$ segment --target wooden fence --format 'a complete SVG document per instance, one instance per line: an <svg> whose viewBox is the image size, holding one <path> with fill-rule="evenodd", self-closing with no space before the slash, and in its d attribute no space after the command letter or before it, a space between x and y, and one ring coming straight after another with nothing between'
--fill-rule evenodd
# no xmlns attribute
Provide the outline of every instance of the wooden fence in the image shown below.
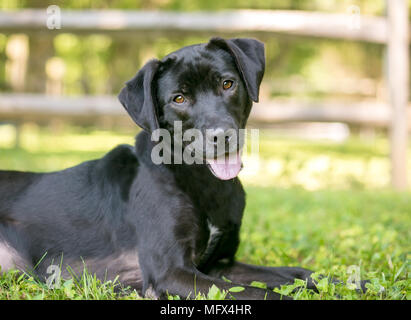
<svg viewBox="0 0 411 320"><path fill-rule="evenodd" d="M288 101L290 100L278 100L264 101L254 105L250 117L250 122L255 125L267 125L275 123L298 122L342 122L357 126L384 128L390 127L392 115L390 108L384 103L362 101L348 104L336 102L332 103L306 102ZM48 96L41 94L22 94L14 93L0 95L0 120L17 122L34 121L41 123L46 123L52 118L62 118L91 123L95 121L96 115L112 117L116 122L129 117L115 96L84 96L78 97ZM407 120L411 122L411 104L407 113Z"/></svg>
<svg viewBox="0 0 411 320"><path fill-rule="evenodd" d="M251 116L251 121L262 123L297 121L336 121L369 126L386 126L390 128L391 144L392 184L395 189L404 190L407 186L407 123L410 118L411 112L407 110L409 86L408 78L409 40L408 6L406 0L388 0L387 5L387 17L361 16L356 17L351 14L338 14L310 12L245 10L208 13L204 12L192 13L105 10L101 11L61 11L61 29L47 29L48 16L46 10L24 10L13 12L0 12L0 32L6 33L61 32L92 33L100 32L109 33L147 32L157 33L179 32L183 34L204 33L217 33L224 36L230 36L242 32L266 36L277 34L361 41L387 45L387 57L385 75L387 79L390 100L383 103L353 103L348 106L341 104L314 107L306 104L266 102L256 105ZM124 112L114 97L89 97L75 98L20 94L0 95L0 119L38 119L55 115L63 117L93 117L97 114L104 114L116 117L124 116ZM360 24L352 25L353 18L360 18Z"/></svg>

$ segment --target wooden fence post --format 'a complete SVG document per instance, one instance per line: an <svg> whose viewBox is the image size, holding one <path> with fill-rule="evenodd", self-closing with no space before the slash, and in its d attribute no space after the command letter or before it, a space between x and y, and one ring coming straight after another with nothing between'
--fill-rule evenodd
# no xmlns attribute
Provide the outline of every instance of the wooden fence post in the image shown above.
<svg viewBox="0 0 411 320"><path fill-rule="evenodd" d="M408 1L404 0L387 0L388 28L387 50L388 54L388 63L387 67L388 79L388 86L392 113L390 130L391 156L391 176L392 186L398 190L403 190L407 188L407 142L408 138L406 108L408 100L409 88L409 34L408 11Z"/></svg>

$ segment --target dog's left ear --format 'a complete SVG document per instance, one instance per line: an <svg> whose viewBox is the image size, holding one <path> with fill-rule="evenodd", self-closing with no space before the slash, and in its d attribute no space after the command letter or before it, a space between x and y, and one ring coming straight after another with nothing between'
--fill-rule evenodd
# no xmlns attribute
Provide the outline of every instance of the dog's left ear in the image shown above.
<svg viewBox="0 0 411 320"><path fill-rule="evenodd" d="M259 96L259 88L264 75L265 65L265 59L264 44L258 40L247 38L243 38L225 39L216 37L210 40L209 44L213 44L229 52L234 58L236 65L242 76L246 86L246 88L250 97L253 101L258 102Z"/></svg>
<svg viewBox="0 0 411 320"><path fill-rule="evenodd" d="M153 59L145 64L143 68L139 70L135 77L128 81L125 86L121 91L118 97L121 103L134 121L138 125L146 131L151 132L159 128L158 120L156 112L155 101L153 97L153 89L152 83L156 72L160 64L160 60Z"/></svg>

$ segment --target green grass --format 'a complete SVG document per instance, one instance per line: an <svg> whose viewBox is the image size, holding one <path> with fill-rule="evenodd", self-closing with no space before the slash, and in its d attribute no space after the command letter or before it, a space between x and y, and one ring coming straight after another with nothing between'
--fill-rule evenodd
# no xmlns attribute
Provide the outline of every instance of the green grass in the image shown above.
<svg viewBox="0 0 411 320"><path fill-rule="evenodd" d="M411 227L410 219L411 207L411 198L409 193L395 193L388 191L367 191L357 190L321 191L309 192L302 189L283 190L285 189L249 187L247 191L248 195L248 204L241 235L242 240L238 255L239 259L252 263L264 265L279 265L300 266L347 281L347 271L350 266L359 266L361 279L372 280L370 292L365 295L360 295L344 286L339 286L335 291L344 299L400 299L411 298L411 281L410 277ZM297 298L317 298L335 299L335 295L330 295L331 288L326 286L320 294L311 294L305 289ZM381 295L376 289L381 285L385 288L385 294Z"/></svg>
<svg viewBox="0 0 411 320"><path fill-rule="evenodd" d="M242 241L237 255L239 260L260 265L283 266L301 266L316 271L315 278L320 273L348 281L352 270L359 270L361 279L371 280L367 294L360 294L349 286L330 284L327 278L318 279L319 294L305 288L305 283L300 281L277 290L281 294L293 295L295 299L411 299L411 192L399 193L389 190L388 142L382 137L368 143L355 138L343 143L317 142L276 137L268 133L261 134L260 157L258 161L251 157L246 164L252 169L241 174L247 193L247 205L241 233ZM60 134L52 134L48 131L27 125L22 131L21 148L13 148L13 128L0 126L0 168L5 169L44 171L58 170L83 161L99 157L118 143L133 143L132 133L90 131L68 128ZM64 279L59 288L52 289L30 277L9 272L0 276L0 299L141 299L136 292L124 291L116 292L117 282L102 283L87 272L81 279ZM196 299L219 299L229 294L214 287L203 295L197 295ZM256 282L256 286L265 286Z"/></svg>

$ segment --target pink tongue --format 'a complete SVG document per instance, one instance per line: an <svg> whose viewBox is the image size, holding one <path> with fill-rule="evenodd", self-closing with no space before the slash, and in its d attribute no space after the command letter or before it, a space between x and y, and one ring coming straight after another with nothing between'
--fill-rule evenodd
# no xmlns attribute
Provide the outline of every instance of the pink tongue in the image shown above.
<svg viewBox="0 0 411 320"><path fill-rule="evenodd" d="M211 166L212 172L216 177L222 180L227 180L235 178L241 170L241 165L242 165L240 152L235 153L237 154L232 154L228 157L221 158L215 159L207 159L208 164Z"/></svg>

